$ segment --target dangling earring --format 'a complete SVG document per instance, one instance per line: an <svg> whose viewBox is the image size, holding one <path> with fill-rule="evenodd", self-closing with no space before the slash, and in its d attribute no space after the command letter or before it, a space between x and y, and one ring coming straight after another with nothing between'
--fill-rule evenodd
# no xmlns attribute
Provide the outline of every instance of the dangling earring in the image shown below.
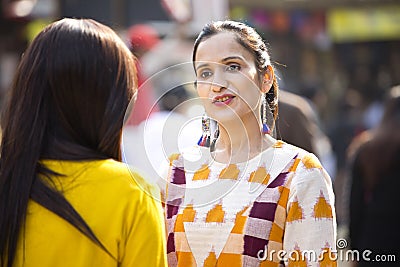
<svg viewBox="0 0 400 267"><path fill-rule="evenodd" d="M210 119L205 113L202 117L202 135L197 144L200 146L206 147L210 147L210 138L211 134L210 125Z"/></svg>
<svg viewBox="0 0 400 267"><path fill-rule="evenodd" d="M218 123L216 127L217 127L217 128L214 133L214 137L212 141L210 146L210 150L213 151L215 150L215 145L217 140L219 136L219 128Z"/></svg>
<svg viewBox="0 0 400 267"><path fill-rule="evenodd" d="M262 107L263 108L262 113L262 127L263 125L262 132L264 134L270 134L271 131L267 123L267 105L268 107L267 101L265 96L263 96L263 100Z"/></svg>

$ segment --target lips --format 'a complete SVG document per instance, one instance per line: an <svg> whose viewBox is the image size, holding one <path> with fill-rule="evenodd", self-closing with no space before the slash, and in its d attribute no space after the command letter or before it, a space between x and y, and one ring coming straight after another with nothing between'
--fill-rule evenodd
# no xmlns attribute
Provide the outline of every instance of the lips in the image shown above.
<svg viewBox="0 0 400 267"><path fill-rule="evenodd" d="M222 104L226 105L230 103L235 96L231 94L222 94L224 95L220 95L213 98L212 103L215 104L219 105Z"/></svg>

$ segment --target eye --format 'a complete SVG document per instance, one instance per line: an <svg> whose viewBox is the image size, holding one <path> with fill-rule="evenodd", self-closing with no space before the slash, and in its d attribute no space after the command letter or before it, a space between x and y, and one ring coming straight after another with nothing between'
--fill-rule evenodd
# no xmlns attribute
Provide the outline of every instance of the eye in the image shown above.
<svg viewBox="0 0 400 267"><path fill-rule="evenodd" d="M228 71L234 72L239 71L241 70L241 66L240 65L235 63L230 63L232 64L228 64L226 70L227 68L227 72Z"/></svg>
<svg viewBox="0 0 400 267"><path fill-rule="evenodd" d="M211 76L212 74L212 72L208 70L203 70L199 72L199 77L203 79L205 79Z"/></svg>

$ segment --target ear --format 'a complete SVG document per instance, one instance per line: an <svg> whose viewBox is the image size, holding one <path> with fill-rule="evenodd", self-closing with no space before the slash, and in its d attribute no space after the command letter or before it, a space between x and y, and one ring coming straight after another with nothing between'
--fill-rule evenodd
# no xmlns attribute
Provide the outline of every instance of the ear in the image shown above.
<svg viewBox="0 0 400 267"><path fill-rule="evenodd" d="M265 73L262 78L261 90L263 93L267 93L272 87L274 79L274 71L271 65L268 65Z"/></svg>

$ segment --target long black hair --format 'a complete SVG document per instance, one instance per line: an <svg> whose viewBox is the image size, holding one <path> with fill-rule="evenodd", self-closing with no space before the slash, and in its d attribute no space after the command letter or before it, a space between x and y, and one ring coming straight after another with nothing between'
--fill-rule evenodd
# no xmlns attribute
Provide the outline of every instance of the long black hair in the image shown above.
<svg viewBox="0 0 400 267"><path fill-rule="evenodd" d="M73 19L65 18L51 24L41 31L23 54L13 82L2 122L2 132L0 166L0 266L12 266L20 236L25 223L28 201L31 199L68 221L98 245L107 251L75 209L51 184L51 177L56 174L41 164L41 159L74 160L86 160L110 158L121 161L121 150L120 146L124 114L137 86L135 58L117 34L109 27L90 19Z"/></svg>
<svg viewBox="0 0 400 267"><path fill-rule="evenodd" d="M268 66L274 67L271 62L268 47L260 35L254 28L242 22L227 20L219 21L209 23L205 25L197 37L195 41L192 57L193 65L196 60L196 55L199 44L206 39L218 33L225 32L230 32L235 33L239 44L241 45L254 55L255 61L258 71L260 77L265 74ZM276 76L274 76L272 88L265 96L270 109L273 115L273 121L269 123L272 130L278 114L278 94L279 88Z"/></svg>

